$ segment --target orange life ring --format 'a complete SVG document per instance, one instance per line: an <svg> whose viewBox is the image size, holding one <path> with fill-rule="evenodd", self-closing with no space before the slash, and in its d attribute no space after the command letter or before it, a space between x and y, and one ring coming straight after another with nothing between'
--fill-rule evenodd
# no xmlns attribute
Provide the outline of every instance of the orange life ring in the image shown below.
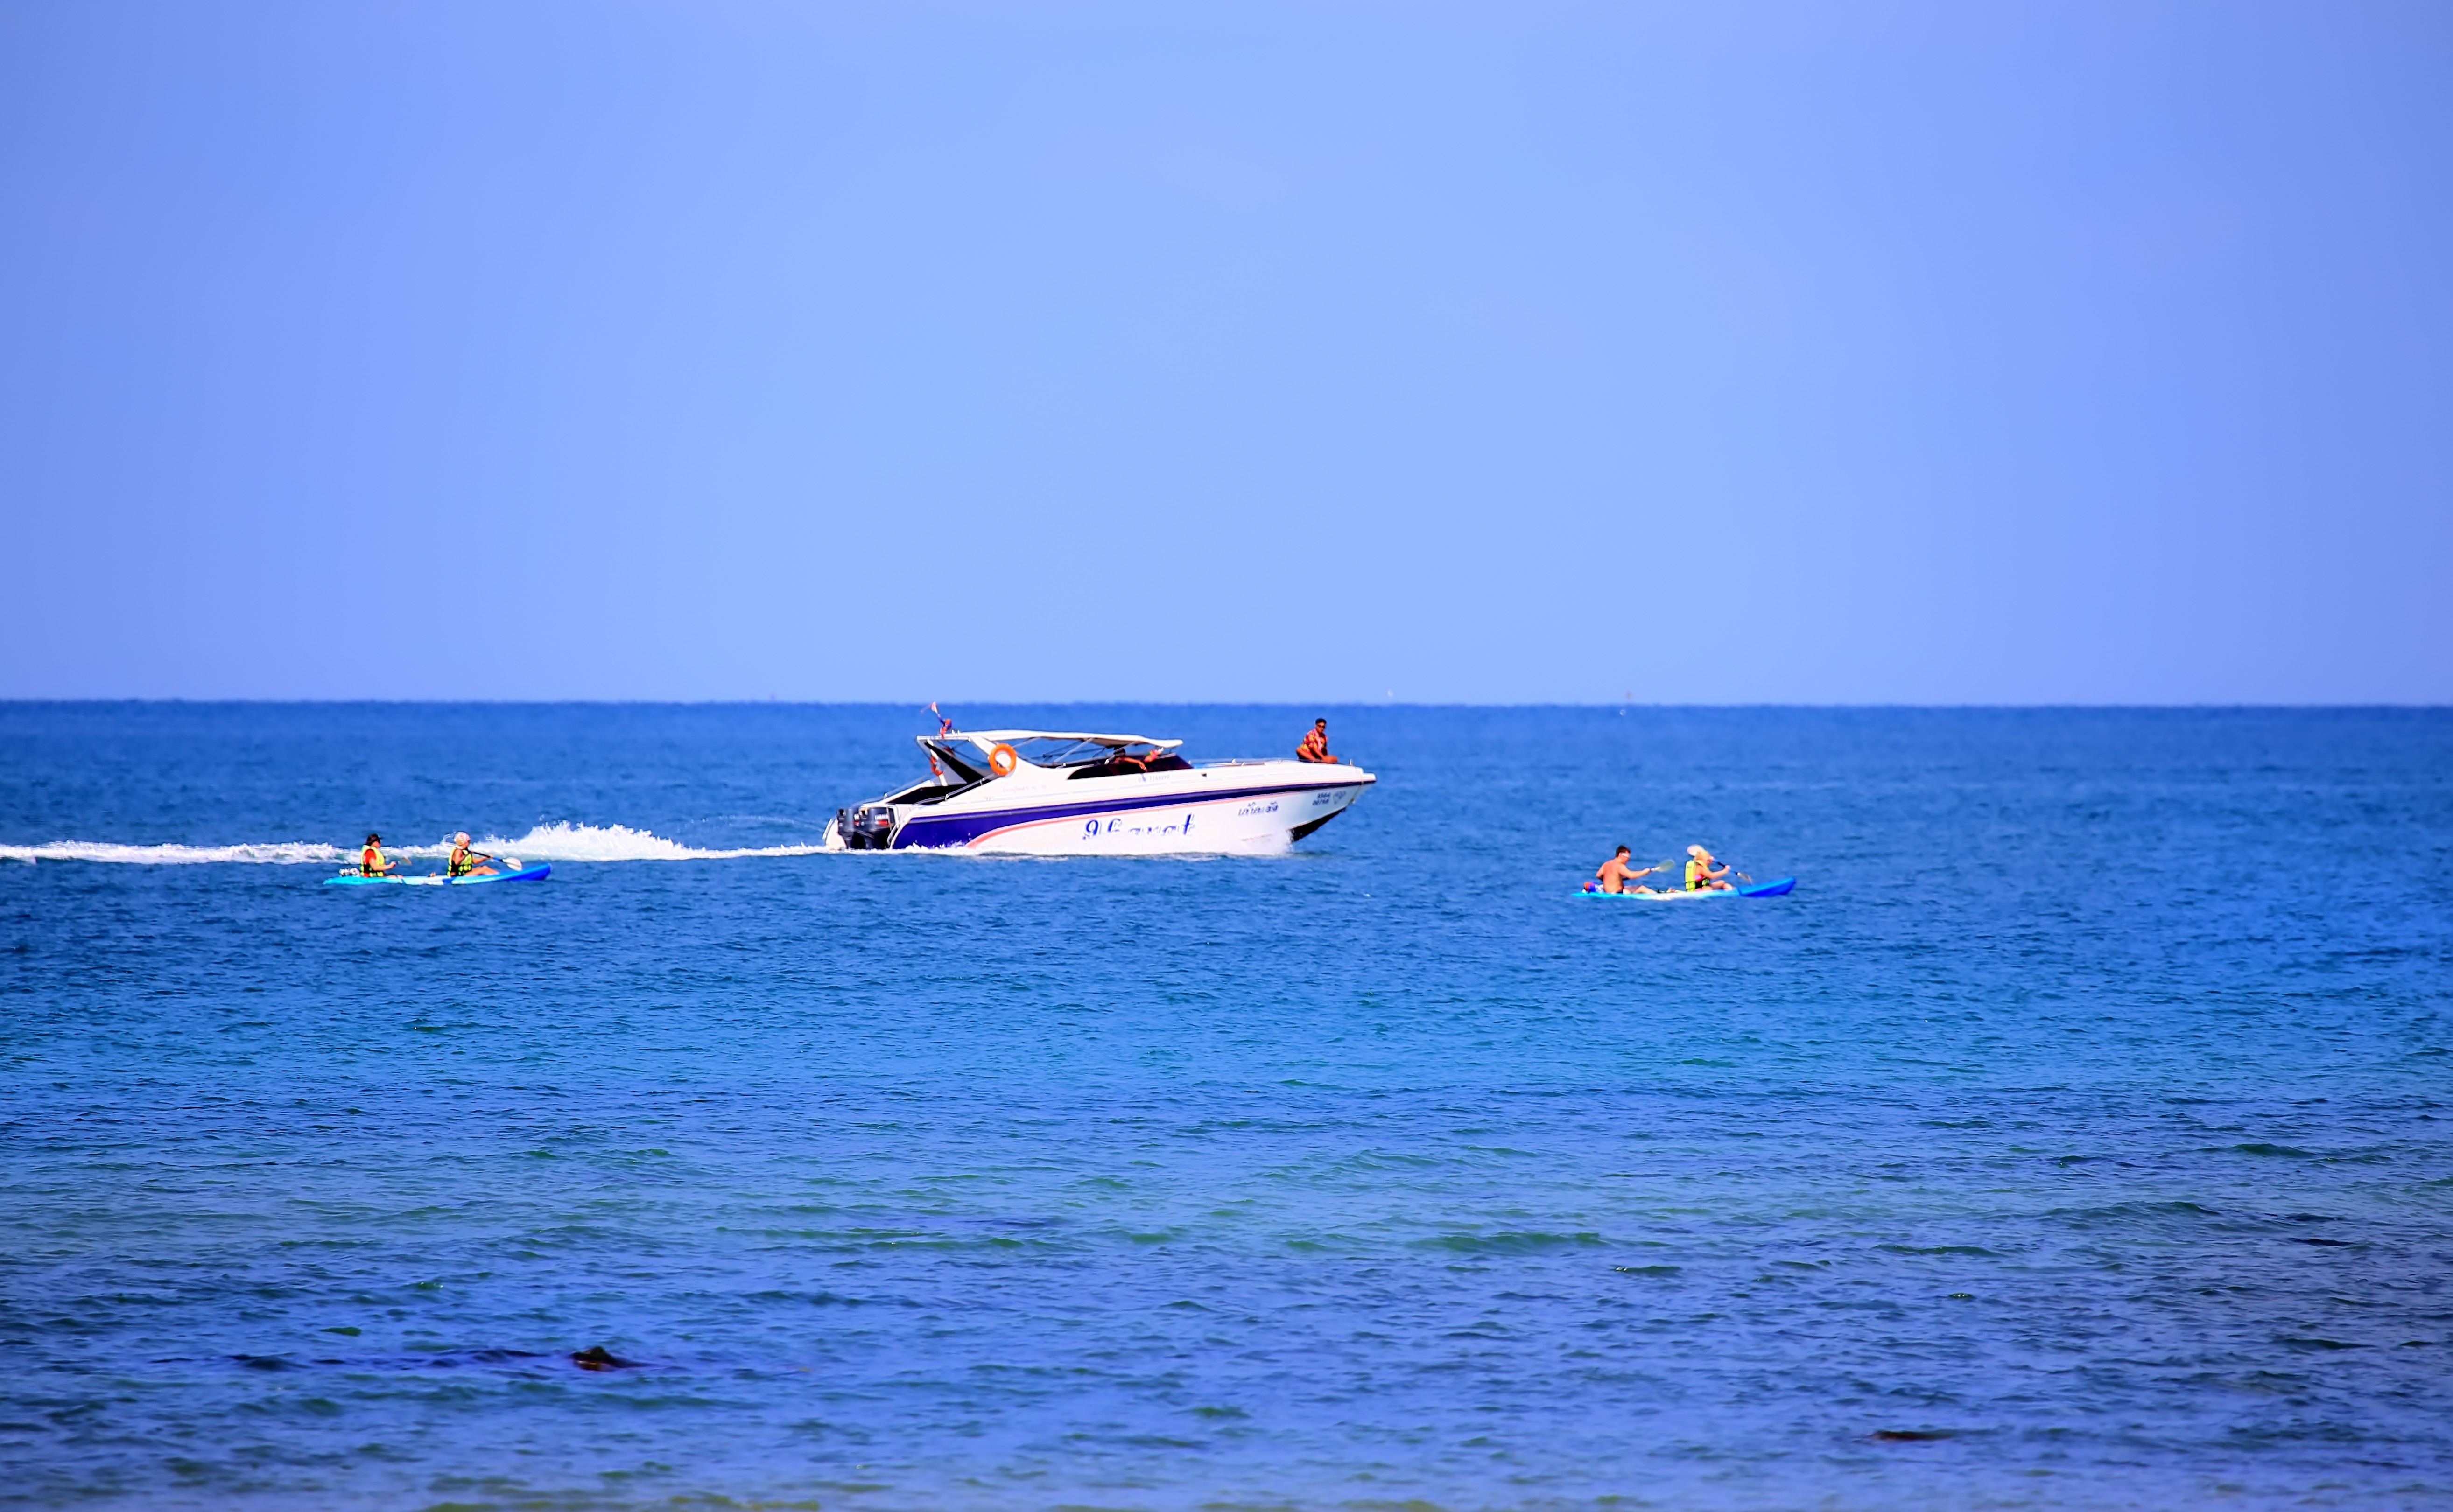
<svg viewBox="0 0 2453 1512"><path fill-rule="evenodd" d="M1001 743L992 748L989 758L989 766L992 773L1000 777L1010 775L1019 765L1019 757L1011 746Z"/></svg>

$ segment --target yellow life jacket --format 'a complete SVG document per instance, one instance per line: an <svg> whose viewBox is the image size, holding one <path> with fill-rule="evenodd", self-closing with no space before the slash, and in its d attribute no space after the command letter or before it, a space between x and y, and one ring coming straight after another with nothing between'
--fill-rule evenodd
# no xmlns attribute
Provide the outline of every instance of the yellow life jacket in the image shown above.
<svg viewBox="0 0 2453 1512"><path fill-rule="evenodd" d="M1685 885L1687 890L1696 890L1705 885L1710 869L1708 862L1703 859L1690 857L1685 865Z"/></svg>
<svg viewBox="0 0 2453 1512"><path fill-rule="evenodd" d="M363 875L377 875L384 869L383 854L380 847L370 845L362 848L361 870Z"/></svg>

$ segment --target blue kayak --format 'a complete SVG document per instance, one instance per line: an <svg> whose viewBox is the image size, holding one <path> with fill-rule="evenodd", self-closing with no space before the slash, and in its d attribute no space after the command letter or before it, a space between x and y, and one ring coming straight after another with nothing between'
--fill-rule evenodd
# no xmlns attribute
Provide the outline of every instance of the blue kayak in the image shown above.
<svg viewBox="0 0 2453 1512"><path fill-rule="evenodd" d="M1597 886L1579 891L1574 896L1582 897L1657 902L1685 902L1718 899L1783 897L1792 891L1796 885L1795 877L1785 877L1764 883L1747 885L1731 889L1705 889L1642 892L1631 890L1615 894L1600 891Z"/></svg>
<svg viewBox="0 0 2453 1512"><path fill-rule="evenodd" d="M450 877L440 874L366 876L351 872L325 879L325 885L379 885L460 886L502 883L540 881L550 875L549 865L538 865L513 872Z"/></svg>

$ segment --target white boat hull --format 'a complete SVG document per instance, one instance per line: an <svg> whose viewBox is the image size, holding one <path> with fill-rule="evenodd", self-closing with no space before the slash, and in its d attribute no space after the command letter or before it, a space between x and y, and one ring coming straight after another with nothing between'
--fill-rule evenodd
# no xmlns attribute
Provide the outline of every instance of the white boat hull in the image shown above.
<svg viewBox="0 0 2453 1512"><path fill-rule="evenodd" d="M1293 844L1295 828L1319 824L1350 806L1364 787L1360 785L1209 800L1188 793L1176 803L1092 814L1040 818L1024 818L963 844L962 848L983 853L1055 856L1264 853L1285 850Z"/></svg>

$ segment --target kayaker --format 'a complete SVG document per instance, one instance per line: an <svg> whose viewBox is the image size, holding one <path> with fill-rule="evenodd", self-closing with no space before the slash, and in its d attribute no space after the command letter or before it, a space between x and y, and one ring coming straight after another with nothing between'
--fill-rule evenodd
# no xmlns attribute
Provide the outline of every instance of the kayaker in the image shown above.
<svg viewBox="0 0 2453 1512"><path fill-rule="evenodd" d="M1715 866L1714 859L1705 847L1698 844L1687 846L1688 859L1683 869L1685 890L1734 890L1734 885L1725 881L1729 869L1726 865Z"/></svg>
<svg viewBox="0 0 2453 1512"><path fill-rule="evenodd" d="M1628 886L1641 878L1651 874L1658 868L1648 866L1640 870L1631 869L1628 864L1631 856L1630 846L1619 846L1613 857L1597 869L1596 875L1604 893L1618 894L1630 890L1641 893L1650 893L1657 889L1642 885Z"/></svg>
<svg viewBox="0 0 2453 1512"><path fill-rule="evenodd" d="M369 831L362 851L359 865L359 874L365 876L384 875L392 869L394 865L384 853L380 834Z"/></svg>
<svg viewBox="0 0 2453 1512"><path fill-rule="evenodd" d="M447 862L447 875L453 877L495 874L492 866L479 866L478 861L490 862L499 859L486 853L473 851L470 847L470 836L466 832L458 832L453 837L452 847Z"/></svg>
<svg viewBox="0 0 2453 1512"><path fill-rule="evenodd" d="M1326 719L1316 719L1313 729L1305 736L1297 750L1298 761L1319 764L1334 764L1335 759L1328 750Z"/></svg>

